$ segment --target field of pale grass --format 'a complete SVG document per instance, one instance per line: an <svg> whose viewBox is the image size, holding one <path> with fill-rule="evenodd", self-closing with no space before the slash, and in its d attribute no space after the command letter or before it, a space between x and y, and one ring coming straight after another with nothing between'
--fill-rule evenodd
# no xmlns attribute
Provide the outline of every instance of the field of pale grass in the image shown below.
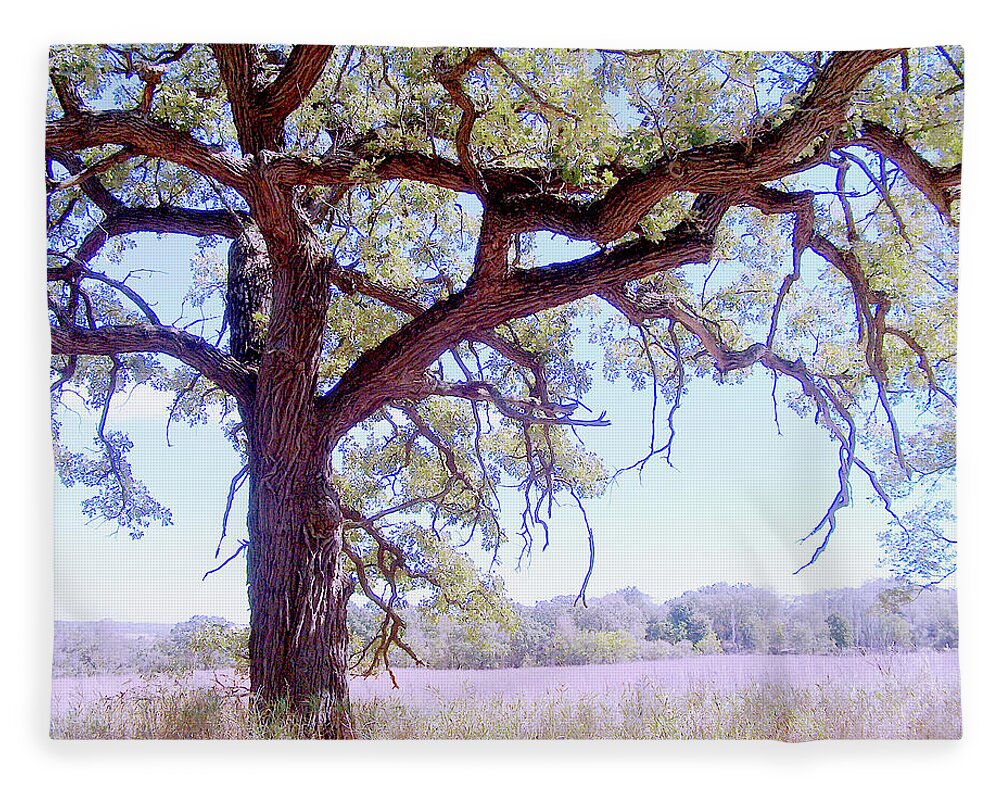
<svg viewBox="0 0 1000 791"><path fill-rule="evenodd" d="M957 653L866 656L708 656L614 665L472 671L405 669L395 671L399 689L394 689L388 676L355 680L352 686L352 708L358 737L377 739L774 739L789 741L820 739L956 739L961 735ZM186 679L62 678L53 680L52 737L63 739L244 739L307 738L310 734L297 722L277 711L263 716L248 705L243 680L230 674L200 674Z"/></svg>

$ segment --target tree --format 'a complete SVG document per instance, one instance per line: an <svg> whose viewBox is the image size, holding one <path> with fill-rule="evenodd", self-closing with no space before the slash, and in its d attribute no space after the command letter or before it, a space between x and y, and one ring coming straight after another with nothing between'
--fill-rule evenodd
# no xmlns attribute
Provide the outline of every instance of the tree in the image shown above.
<svg viewBox="0 0 1000 791"><path fill-rule="evenodd" d="M246 553L251 614L250 677L261 706L286 698L324 736L349 736L347 603L356 588L382 612L380 627L354 659L363 672L387 665L390 645L405 649L405 595L416 586L430 589L429 606L475 619L505 613L502 588L459 551L473 536L494 553L509 536L498 515L500 486L516 483L524 502L518 538L527 554L559 498L577 505L594 546L583 502L601 491L608 474L578 441L576 429L607 424L581 406L593 375L574 355L574 339L590 322L592 339L606 350L605 371L652 390L654 429L643 464L658 455L669 461L674 417L692 376L732 383L756 368L775 378L788 383L790 404L828 431L839 459L829 508L808 531L815 562L835 532L837 511L850 503L854 472L892 513L891 498L917 491L923 478L949 475L952 456L925 453L953 436L954 320L963 71L960 49L755 54L691 52L171 45L58 47L52 51L46 145L53 395L81 394L97 416L95 451L63 444L58 406L52 416L61 480L90 487L85 513L117 522L135 537L170 516L129 465L132 439L112 428L112 395L139 383L174 393L169 420L218 421L245 461L228 494L249 488L248 538L232 557ZM203 240L184 304L201 312L170 323L157 313L154 275L131 271L127 242L138 234L185 235ZM554 262L540 256L540 233L584 244ZM661 395L671 403L666 419L657 411Z"/></svg>
<svg viewBox="0 0 1000 791"><path fill-rule="evenodd" d="M674 643L684 640L696 643L703 639L710 633L715 633L710 617L699 611L689 602L682 599L679 603L671 606L666 619L651 622L647 625L646 634L646 639L653 640L664 640Z"/></svg>
<svg viewBox="0 0 1000 791"><path fill-rule="evenodd" d="M598 632L625 631L640 639L644 637L646 630L646 620L641 610L620 593L614 593L589 602L587 608L577 608L575 615L577 626L584 630Z"/></svg>
<svg viewBox="0 0 1000 791"><path fill-rule="evenodd" d="M830 637L837 649L845 649L854 645L854 638L849 624L845 618L838 613L832 613L826 618L826 622L829 628Z"/></svg>
<svg viewBox="0 0 1000 791"><path fill-rule="evenodd" d="M518 616L518 628L511 635L510 665L514 667L519 667L536 664L552 641L552 631L548 624L536 618L526 607L521 607Z"/></svg>
<svg viewBox="0 0 1000 791"><path fill-rule="evenodd" d="M705 655L710 654L723 654L723 648L722 644L715 632L710 630L699 640L694 645L694 649L696 653Z"/></svg>
<svg viewBox="0 0 1000 791"><path fill-rule="evenodd" d="M773 618L773 614L782 607L780 600L772 593L743 584L739 585L719 583L684 594L682 598L687 601L690 607L708 617L712 628L729 651L749 650L762 653L767 647L767 637L764 627L764 622Z"/></svg>

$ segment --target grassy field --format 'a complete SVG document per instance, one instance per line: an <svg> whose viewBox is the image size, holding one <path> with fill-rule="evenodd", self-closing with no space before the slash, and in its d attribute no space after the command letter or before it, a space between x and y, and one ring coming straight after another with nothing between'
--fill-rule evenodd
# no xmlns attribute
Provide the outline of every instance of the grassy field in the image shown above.
<svg viewBox="0 0 1000 791"><path fill-rule="evenodd" d="M377 739L774 739L797 741L816 739L953 739L961 736L957 653L866 656L709 656L617 665L472 671L402 669L396 672L399 688L394 690L388 677L355 680L352 686L353 710L359 737ZM240 678L202 673L184 680L113 677L53 679L52 736L67 739L241 739L309 737L296 723L279 712L263 717L248 707Z"/></svg>

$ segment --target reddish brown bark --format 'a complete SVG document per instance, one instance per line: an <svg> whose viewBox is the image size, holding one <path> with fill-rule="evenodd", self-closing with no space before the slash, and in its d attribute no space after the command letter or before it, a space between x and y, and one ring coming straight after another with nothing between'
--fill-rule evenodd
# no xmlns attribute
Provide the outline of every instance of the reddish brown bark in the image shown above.
<svg viewBox="0 0 1000 791"><path fill-rule="evenodd" d="M301 716L315 735L326 738L353 738L347 681L348 659L347 603L353 590L342 553L342 521L335 490L328 484L327 471L307 462L290 469L286 464L276 464L259 453L253 453L249 518L248 585L251 614L250 665L251 687L258 702L267 708L284 701Z"/></svg>

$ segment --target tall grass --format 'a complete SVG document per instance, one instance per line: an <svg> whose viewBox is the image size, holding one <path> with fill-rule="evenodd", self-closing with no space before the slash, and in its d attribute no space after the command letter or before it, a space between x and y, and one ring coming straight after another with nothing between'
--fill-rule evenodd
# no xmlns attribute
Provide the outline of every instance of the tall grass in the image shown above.
<svg viewBox="0 0 1000 791"><path fill-rule="evenodd" d="M722 691L706 686L677 694L651 683L631 685L616 695L582 694L559 690L530 698L473 696L439 700L434 707L416 707L390 698L375 698L352 705L358 737L374 739L774 739L796 741L819 739L955 739L962 735L958 688L933 684L905 685L888 676L880 685L858 688L835 686L790 687L755 683L741 689ZM150 695L122 694L81 705L53 717L52 737L62 739L255 739L310 738L308 728L284 711L259 714L245 699L221 688L161 690Z"/></svg>

